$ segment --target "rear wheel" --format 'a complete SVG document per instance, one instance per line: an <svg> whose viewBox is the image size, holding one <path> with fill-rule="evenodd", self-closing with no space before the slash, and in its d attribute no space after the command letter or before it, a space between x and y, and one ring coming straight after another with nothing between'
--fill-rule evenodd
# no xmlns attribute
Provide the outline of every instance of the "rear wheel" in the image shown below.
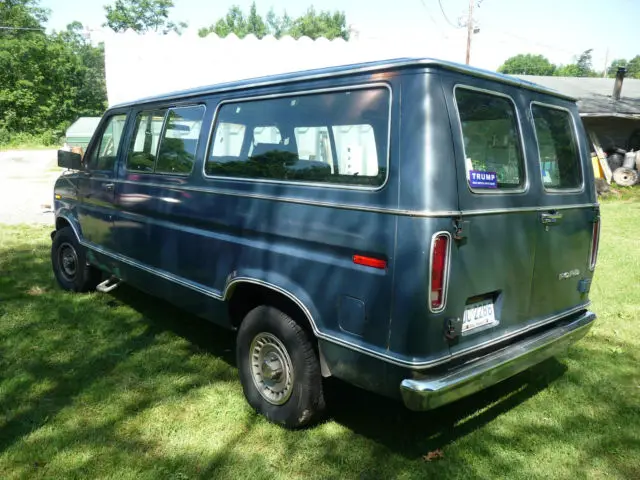
<svg viewBox="0 0 640 480"><path fill-rule="evenodd" d="M276 308L268 306L259 306L249 312L242 322L237 339L237 359L243 390L249 404L257 411L273 422L289 428L300 428L317 421L325 410L325 404L322 387L322 378L317 354L307 332L289 316Z"/></svg>
<svg viewBox="0 0 640 480"><path fill-rule="evenodd" d="M95 289L101 278L101 274L99 270L87 264L85 251L79 243L71 227L65 227L56 231L53 240L51 252L51 256L52 266L56 279L61 287L66 290L78 292L85 292Z"/></svg>

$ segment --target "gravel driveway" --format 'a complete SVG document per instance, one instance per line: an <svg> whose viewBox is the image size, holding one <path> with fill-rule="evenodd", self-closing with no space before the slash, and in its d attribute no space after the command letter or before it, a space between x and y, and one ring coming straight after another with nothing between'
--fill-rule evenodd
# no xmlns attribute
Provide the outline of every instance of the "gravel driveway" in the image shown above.
<svg viewBox="0 0 640 480"><path fill-rule="evenodd" d="M10 151L0 152L0 223L11 224L46 224L53 225L54 218L52 210L53 185L60 172L56 164L56 158L57 150L40 150L36 151Z"/></svg>

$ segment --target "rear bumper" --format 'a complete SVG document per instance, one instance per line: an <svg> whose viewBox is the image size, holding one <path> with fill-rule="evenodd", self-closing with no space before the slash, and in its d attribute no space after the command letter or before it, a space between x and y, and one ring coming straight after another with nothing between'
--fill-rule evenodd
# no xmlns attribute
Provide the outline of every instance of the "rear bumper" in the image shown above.
<svg viewBox="0 0 640 480"><path fill-rule="evenodd" d="M402 397L407 408L418 411L433 409L452 402L495 384L562 352L569 346L586 335L596 318L594 313L586 311L570 322L521 341L471 363L437 376L423 375L425 377L402 380L400 389Z"/></svg>

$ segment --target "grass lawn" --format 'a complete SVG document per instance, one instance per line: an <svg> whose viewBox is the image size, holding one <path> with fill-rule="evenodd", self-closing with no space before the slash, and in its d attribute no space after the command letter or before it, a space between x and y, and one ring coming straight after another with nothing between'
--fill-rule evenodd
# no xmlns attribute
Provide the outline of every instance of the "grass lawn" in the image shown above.
<svg viewBox="0 0 640 480"><path fill-rule="evenodd" d="M234 335L125 286L110 294L73 295L56 288L50 269L48 228L3 226L0 232L0 478L110 478L123 479L259 478L358 478L362 479L455 478L640 478L640 198L629 193L621 199L604 201L602 241L592 298L599 320L589 335L565 355L548 361L482 393L430 413L412 414L399 404L335 381L328 384L331 409L329 421L309 430L289 433L253 413L244 400L234 364ZM441 448L442 459L426 462L422 456Z"/></svg>

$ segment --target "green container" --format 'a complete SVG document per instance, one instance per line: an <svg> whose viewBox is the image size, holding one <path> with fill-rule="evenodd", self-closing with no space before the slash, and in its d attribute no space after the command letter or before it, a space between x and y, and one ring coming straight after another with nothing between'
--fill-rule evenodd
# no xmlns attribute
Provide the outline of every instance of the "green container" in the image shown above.
<svg viewBox="0 0 640 480"><path fill-rule="evenodd" d="M70 147L81 147L85 151L94 132L99 124L101 117L80 117L67 129L65 137L65 144Z"/></svg>

